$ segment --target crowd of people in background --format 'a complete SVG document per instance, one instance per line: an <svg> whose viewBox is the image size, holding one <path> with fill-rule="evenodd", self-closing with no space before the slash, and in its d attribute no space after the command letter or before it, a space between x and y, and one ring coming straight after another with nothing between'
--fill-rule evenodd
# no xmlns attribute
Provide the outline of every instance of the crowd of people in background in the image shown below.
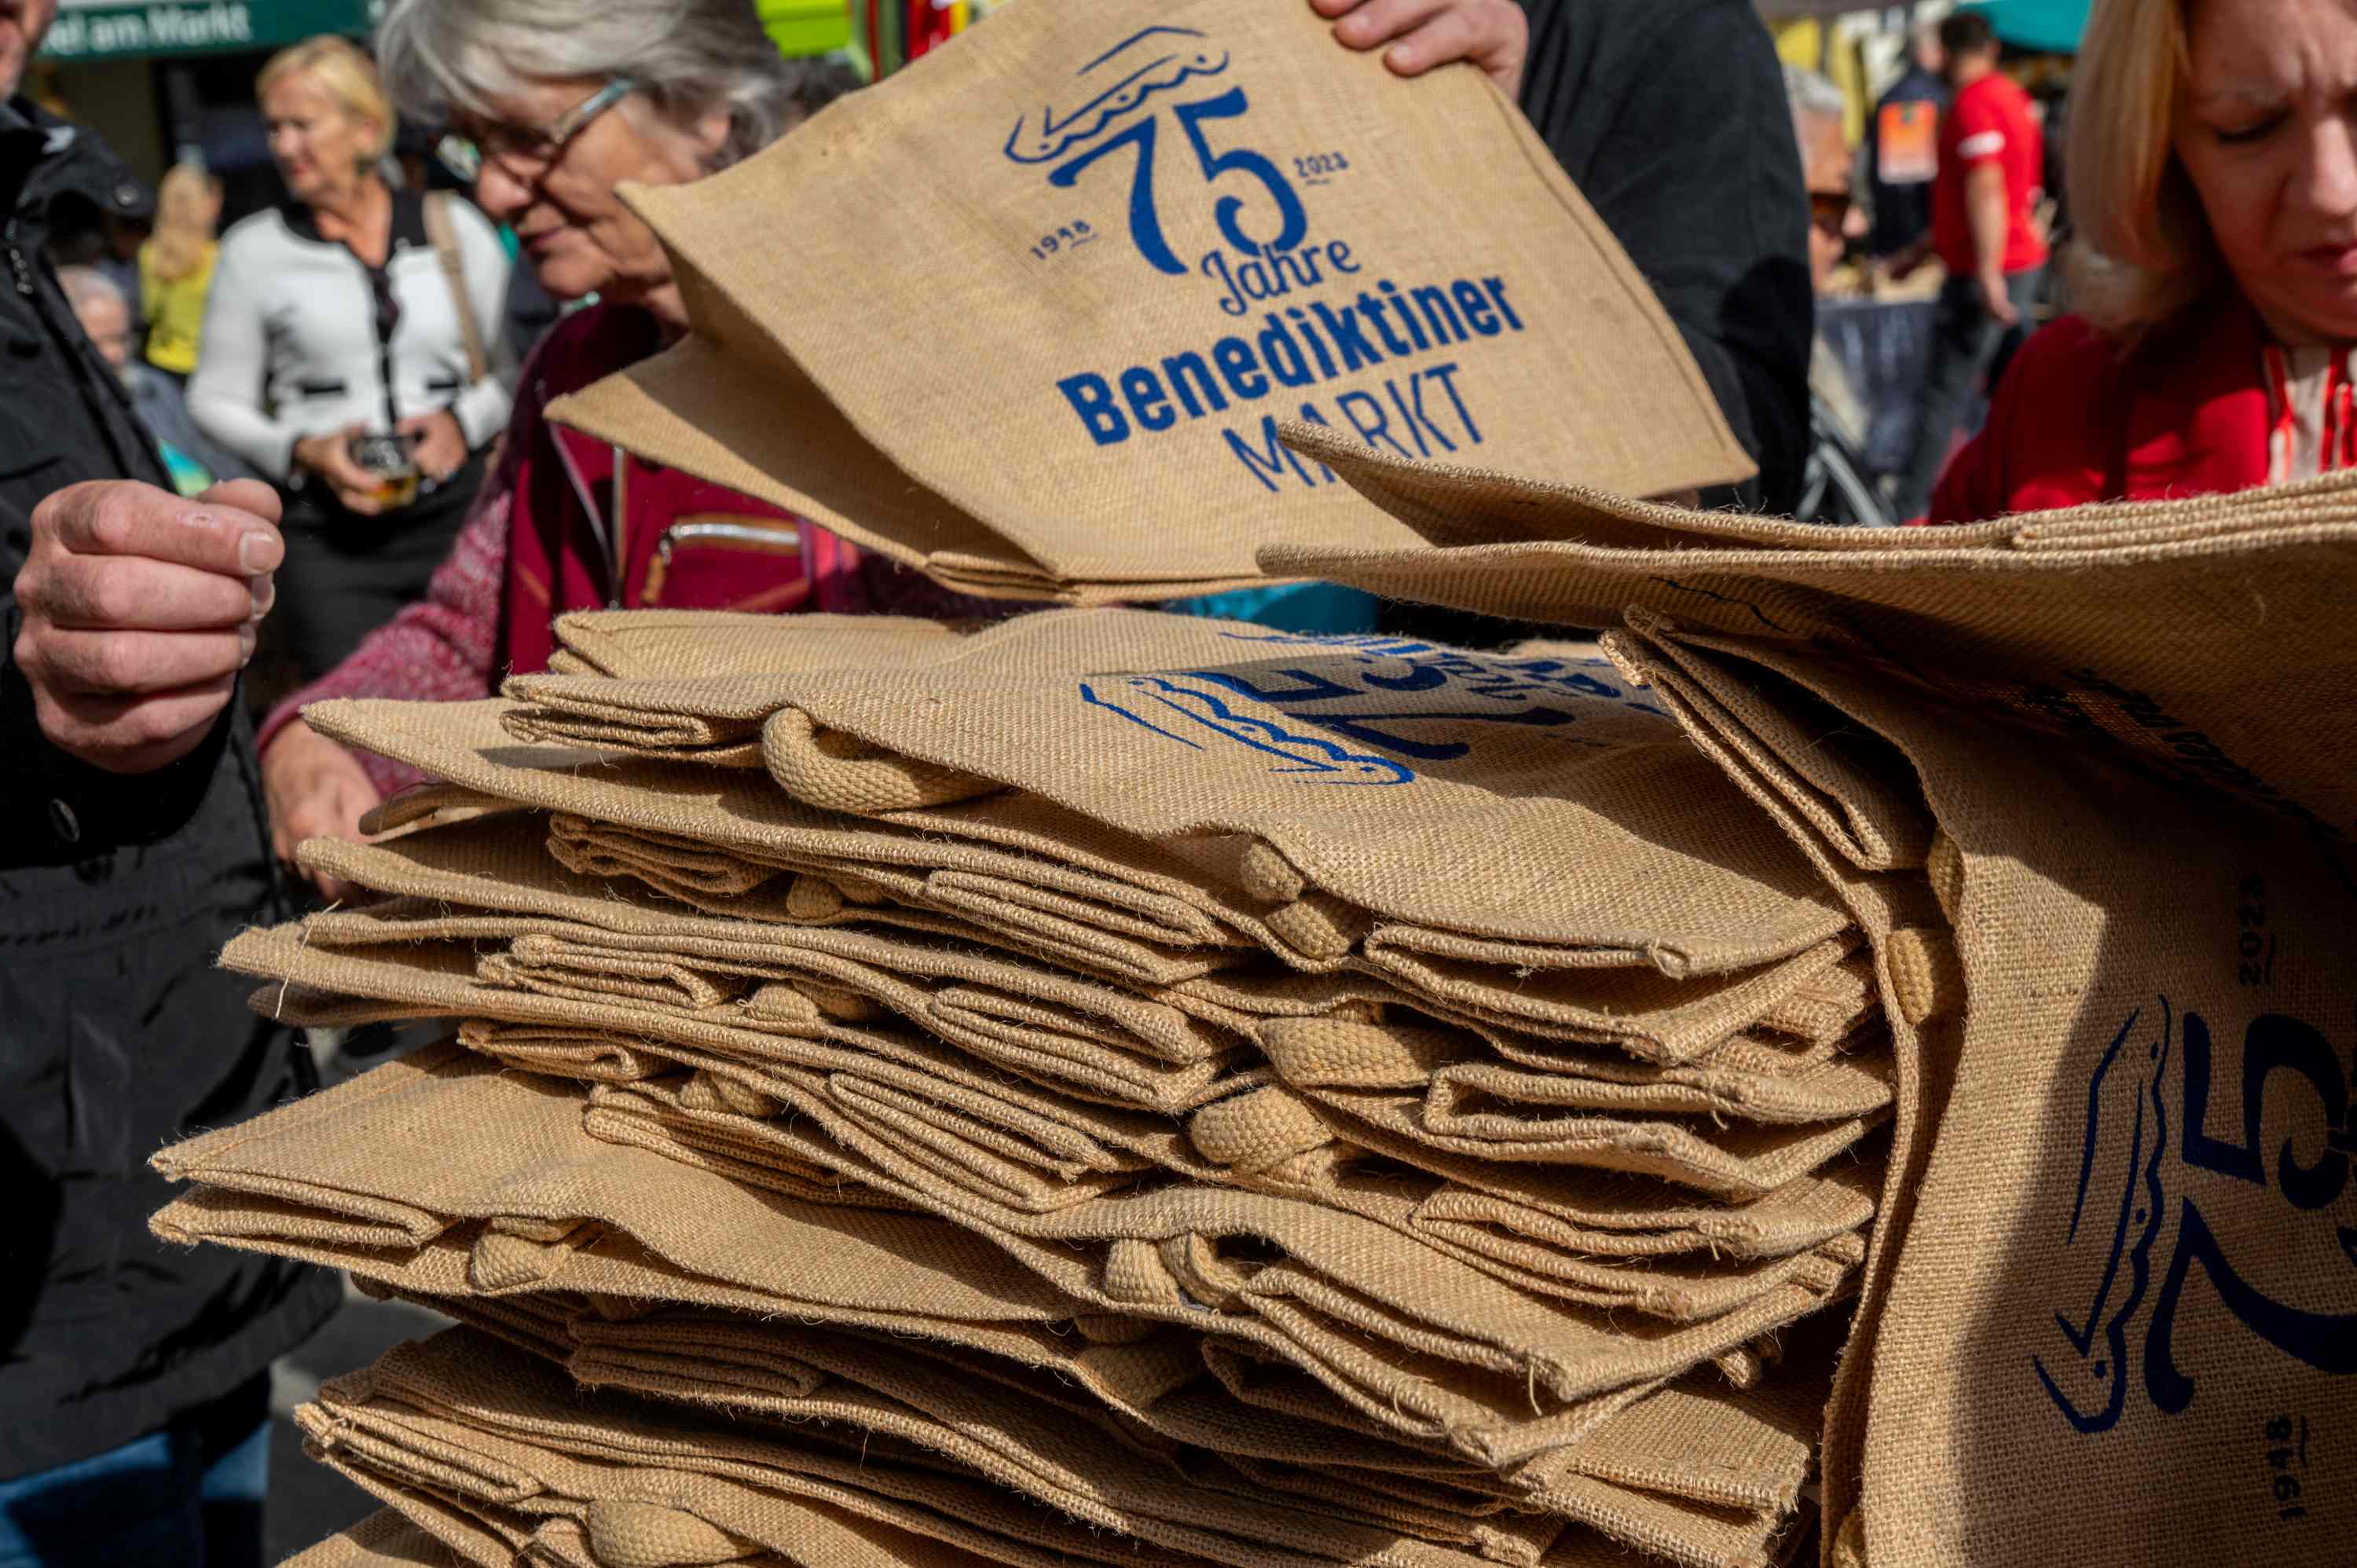
<svg viewBox="0 0 2357 1568"><path fill-rule="evenodd" d="M842 64L780 59L745 0L389 0L371 50L326 38L274 58L256 85L286 199L220 233L221 188L200 168L173 168L151 202L101 145L13 94L57 0L0 0L0 244L15 286L0 290L0 556L9 583L0 705L0 805L13 824L0 872L0 1168L11 1177L10 1276L0 1287L0 1564L256 1562L264 1369L333 1310L334 1288L300 1269L223 1249L169 1253L144 1228L165 1195L145 1155L197 1127L233 1122L308 1086L309 1059L211 964L228 936L292 908L291 846L310 833L350 834L401 775L311 732L296 709L321 695L472 698L548 661L557 614L602 606L976 614L973 606L792 516L553 426L550 401L648 358L687 328L665 252L617 190L694 180L759 152L857 83ZM2077 242L2059 296L2048 263L2061 188L2041 117L1974 12L1944 21L1851 144L1842 95L1813 72L1783 66L1746 0L1300 0L1403 75L1470 60L1518 103L1658 295L1760 474L1703 501L1847 524L1967 521L2039 507L2232 489L2357 466L2357 16L2311 0L2098 0L2073 86L2067 195ZM1814 335L1815 303L1861 263L1878 280L1939 266L1932 345L1906 462L1886 474L1867 463L1858 396ZM302 689L258 699L246 673L268 626L285 627ZM472 200L425 191L420 147L442 136ZM1514 628L1423 619L1412 630L1480 642Z"/></svg>

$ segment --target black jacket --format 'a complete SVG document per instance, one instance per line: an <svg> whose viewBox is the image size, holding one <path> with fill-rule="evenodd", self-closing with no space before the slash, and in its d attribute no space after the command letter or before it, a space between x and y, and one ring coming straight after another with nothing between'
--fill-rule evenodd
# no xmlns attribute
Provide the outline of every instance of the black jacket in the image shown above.
<svg viewBox="0 0 2357 1568"><path fill-rule="evenodd" d="M1881 144L1886 111L1910 104L1929 110L1933 126L1945 110L1951 94L1942 77L1914 64L1877 102L1874 115L1867 124L1864 156L1867 166L1872 225L1867 241L1868 253L1878 257L1894 255L1929 235L1932 223L1932 180L1929 177L1896 183L1885 178Z"/></svg>
<svg viewBox="0 0 2357 1568"><path fill-rule="evenodd" d="M20 620L12 588L29 545L29 512L48 493L82 479L131 478L168 486L164 467L117 381L87 343L41 256L47 212L60 191L112 201L126 177L103 145L16 101L0 113L0 580L7 588L0 642L0 1478L47 1468L118 1446L252 1378L333 1310L335 1283L320 1272L223 1251L169 1248L149 1237L145 1219L171 1196L145 1162L164 1143L260 1112L297 1088L298 1047L244 1006L248 984L212 967L219 947L242 927L283 913L247 725L234 710L190 758L146 777L121 779L81 765L46 743L12 652Z"/></svg>
<svg viewBox="0 0 2357 1568"><path fill-rule="evenodd" d="M1706 497L1706 504L1747 503L1782 515L1793 509L1811 442L1806 381L1814 315L1806 243L1808 205L1780 62L1749 0L1523 0L1532 29L1521 107L1658 295L1706 378L1734 434L1761 467L1759 479L1738 494Z"/></svg>

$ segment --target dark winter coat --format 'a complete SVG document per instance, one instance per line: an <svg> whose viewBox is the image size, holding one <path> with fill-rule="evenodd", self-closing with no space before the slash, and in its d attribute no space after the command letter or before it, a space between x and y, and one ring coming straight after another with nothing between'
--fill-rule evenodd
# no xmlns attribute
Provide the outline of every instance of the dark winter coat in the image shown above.
<svg viewBox="0 0 2357 1568"><path fill-rule="evenodd" d="M246 983L213 968L218 948L243 926L281 914L251 739L237 703L196 754L155 774L122 779L80 764L45 741L12 653L20 622L12 587L28 551L30 512L46 495L81 480L124 478L169 484L122 387L82 335L42 257L47 211L63 190L113 202L128 178L102 144L16 102L0 106L0 1479L48 1468L123 1444L251 1379L322 1321L336 1301L333 1280L319 1272L221 1250L183 1251L153 1240L145 1220L172 1196L145 1163L164 1143L258 1113L297 1088L298 1046L245 1007Z"/></svg>

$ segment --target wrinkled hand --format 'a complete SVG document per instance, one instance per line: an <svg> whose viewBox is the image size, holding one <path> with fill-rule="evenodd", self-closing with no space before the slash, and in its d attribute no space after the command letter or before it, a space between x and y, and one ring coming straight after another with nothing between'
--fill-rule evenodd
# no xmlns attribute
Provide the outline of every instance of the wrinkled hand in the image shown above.
<svg viewBox="0 0 2357 1568"><path fill-rule="evenodd" d="M456 417L446 410L411 418L399 424L396 430L409 442L413 459L422 474L437 484L448 478L465 463L468 454L466 437Z"/></svg>
<svg viewBox="0 0 2357 1568"><path fill-rule="evenodd" d="M2019 320L2019 312L2009 296L2003 275L1981 274L1976 281L1982 305L1989 316L2001 325L2007 327L2015 326Z"/></svg>
<svg viewBox="0 0 2357 1568"><path fill-rule="evenodd" d="M274 852L282 863L295 866L296 848L308 838L329 837L364 843L360 820L379 803L380 794L353 753L297 719L280 730L260 759L271 823ZM331 900L346 898L355 891L348 885L323 873L309 872L310 880Z"/></svg>
<svg viewBox="0 0 2357 1568"><path fill-rule="evenodd" d="M38 724L51 744L85 762L123 775L150 772L185 757L202 742L229 700L255 645L258 624L275 595L271 575L284 557L278 496L268 485L244 479L214 487L193 499L134 481L88 481L50 495L32 513L28 555L14 584L22 620L13 654L33 693Z"/></svg>
<svg viewBox="0 0 2357 1568"><path fill-rule="evenodd" d="M1413 77L1446 64L1468 59L1483 70L1511 100L1519 94L1528 44L1528 22L1523 8L1512 0L1308 0L1315 12L1335 23L1334 35L1347 47L1360 50L1383 48L1386 64L1400 76Z"/></svg>
<svg viewBox="0 0 2357 1568"><path fill-rule="evenodd" d="M295 466L308 471L328 486L341 505L357 515L374 516L381 512L383 505L377 497L380 477L352 461L349 449L351 438L364 432L364 426L355 423L339 431L299 439L292 451Z"/></svg>

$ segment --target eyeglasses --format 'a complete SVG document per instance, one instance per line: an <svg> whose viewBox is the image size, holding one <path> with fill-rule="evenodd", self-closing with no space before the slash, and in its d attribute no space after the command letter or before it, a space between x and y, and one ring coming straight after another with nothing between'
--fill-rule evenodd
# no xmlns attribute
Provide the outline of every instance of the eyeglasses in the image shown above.
<svg viewBox="0 0 2357 1568"><path fill-rule="evenodd" d="M1852 193L1845 191L1810 191L1809 196L1812 221L1818 229L1833 236L1842 236L1854 202Z"/></svg>
<svg viewBox="0 0 2357 1568"><path fill-rule="evenodd" d="M562 157L569 143L591 123L638 89L634 78L615 77L599 91L553 123L541 126L492 123L474 129L471 137L452 133L438 144L436 154L452 172L469 183L479 180L486 164L496 163L512 177L528 185L540 179Z"/></svg>

